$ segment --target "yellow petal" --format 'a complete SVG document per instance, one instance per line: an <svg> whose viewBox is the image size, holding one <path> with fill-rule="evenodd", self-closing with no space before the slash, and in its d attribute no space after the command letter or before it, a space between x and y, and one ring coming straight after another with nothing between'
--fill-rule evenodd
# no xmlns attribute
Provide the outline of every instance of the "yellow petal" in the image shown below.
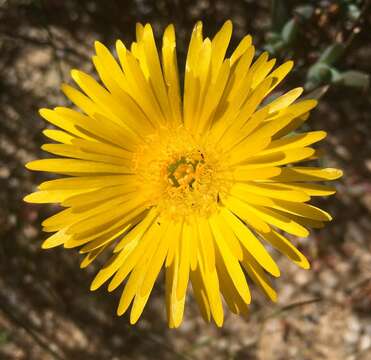
<svg viewBox="0 0 371 360"><path fill-rule="evenodd" d="M303 133L305 134L294 135L289 137L285 137L281 139L272 141L267 147L267 148L260 152L260 155L263 155L276 152L277 151L283 151L296 148L302 148L306 146L310 145L321 140L327 136L326 132L322 131L312 131L314 132Z"/></svg>
<svg viewBox="0 0 371 360"><path fill-rule="evenodd" d="M264 155L259 155L253 156L249 158L245 161L246 165L246 168L257 168L275 166L279 166L302 161L309 160L316 151L312 148L307 147L303 148L286 150L275 153ZM281 158L275 159L275 155L282 156Z"/></svg>
<svg viewBox="0 0 371 360"><path fill-rule="evenodd" d="M67 198L74 195L79 193L83 193L87 191L86 189L79 190L79 189L70 189L66 190L48 190L38 191L25 196L23 200L26 202L33 203L61 203Z"/></svg>
<svg viewBox="0 0 371 360"><path fill-rule="evenodd" d="M213 231L218 233L219 239L225 243L228 247L232 255L237 259L241 261L243 257L243 251L240 243L238 239L232 230L229 228L221 216L215 216L210 219L210 222L214 222L214 227Z"/></svg>
<svg viewBox="0 0 371 360"><path fill-rule="evenodd" d="M341 170L332 168L326 168L304 167L291 167L289 168L282 168L280 174L271 179L276 182L290 182L295 181L293 182L304 181L318 181L333 180L337 179L343 175L343 173Z"/></svg>
<svg viewBox="0 0 371 360"><path fill-rule="evenodd" d="M173 25L169 25L165 30L163 35L162 58L163 67L164 75L168 91L168 97L172 112L172 118L174 122L180 124L181 122L181 102L180 87L178 71L178 67L176 55L176 50L175 31Z"/></svg>
<svg viewBox="0 0 371 360"><path fill-rule="evenodd" d="M245 36L244 36L236 48L233 52L230 58L231 64L232 65L246 52L249 47L251 47L252 42L252 38L251 35L247 35Z"/></svg>
<svg viewBox="0 0 371 360"><path fill-rule="evenodd" d="M292 244L289 240L282 235L277 232L272 230L272 232L268 233L262 234L263 238L271 244L275 248L292 261L299 266L305 269L309 269L310 265L308 261L304 255L294 246Z"/></svg>
<svg viewBox="0 0 371 360"><path fill-rule="evenodd" d="M62 245L65 242L70 238L70 236L66 234L64 230L60 230L46 239L42 244L42 248L45 249L47 249Z"/></svg>
<svg viewBox="0 0 371 360"><path fill-rule="evenodd" d="M101 253L105 250L106 246L102 246L102 247L95 249L87 254L83 260L80 265L80 268L85 268L91 264Z"/></svg>
<svg viewBox="0 0 371 360"><path fill-rule="evenodd" d="M130 304L134 298L139 285L141 283L143 275L143 268L146 264L145 262L146 258L143 257L142 259L131 273L127 282L120 298L119 304L117 310L117 315L120 316L124 314L127 310ZM133 322L137 318L133 316ZM135 315L135 313L132 314ZM136 310L137 311L140 309Z"/></svg>
<svg viewBox="0 0 371 360"><path fill-rule="evenodd" d="M91 189L115 185L123 184L128 181L133 177L129 175L114 175L106 176L102 176L71 177L63 178L47 181L40 184L38 188L41 190L53 190L74 189L78 188Z"/></svg>
<svg viewBox="0 0 371 360"><path fill-rule="evenodd" d="M214 237L217 246L216 248L222 259L233 283L243 300L247 303L251 302L251 298L249 288L247 284L245 276L241 268L237 258L233 255L221 234L219 226L215 220L215 214L209 220L210 224Z"/></svg>
<svg viewBox="0 0 371 360"><path fill-rule="evenodd" d="M322 221L328 221L332 220L331 215L324 211L314 206L309 204L301 203L290 202L282 200L274 200L274 206L266 205L278 210L299 216L315 220Z"/></svg>
<svg viewBox="0 0 371 360"><path fill-rule="evenodd" d="M66 84L62 84L61 89L66 96L79 108L88 115L93 115L94 113L99 111L99 107L90 99L82 93L76 89L71 86Z"/></svg>
<svg viewBox="0 0 371 360"><path fill-rule="evenodd" d="M42 171L59 173L63 174L76 173L90 173L94 174L98 173L127 174L133 172L127 168L128 167L109 164L90 161L69 159L44 159L40 160L37 160L27 163L26 166L28 169Z"/></svg>
<svg viewBox="0 0 371 360"><path fill-rule="evenodd" d="M233 172L229 171L221 173L220 177L224 179L232 179L236 181L241 182L257 180L266 180L276 176L280 174L281 170L279 167L270 167L255 169L246 169L242 166L243 167L236 167Z"/></svg>
<svg viewBox="0 0 371 360"><path fill-rule="evenodd" d="M223 196L221 200L223 204L235 214L242 219L249 225L256 230L260 232L270 232L270 226L258 216L252 212L250 207L242 201L236 198L231 196L225 197Z"/></svg>
<svg viewBox="0 0 371 360"><path fill-rule="evenodd" d="M190 231L190 225L185 222L183 224L183 231L182 235L180 239L179 256L179 271L177 287L177 298L180 299L184 297L187 289L189 279L191 251L189 241L186 240Z"/></svg>
<svg viewBox="0 0 371 360"><path fill-rule="evenodd" d="M293 183L289 182L291 183L280 183L280 187L281 186L294 190L296 190L304 192L308 195L311 196L328 196L333 194L336 192L336 188L331 186L321 185L317 184L297 183Z"/></svg>
<svg viewBox="0 0 371 360"><path fill-rule="evenodd" d="M214 37L211 44L212 48L212 55L211 59L212 63L212 78L216 78L222 64L224 60L225 54L227 50L232 33L232 28L233 26L231 21L227 20L219 31Z"/></svg>
<svg viewBox="0 0 371 360"><path fill-rule="evenodd" d="M255 205L250 206L245 204L250 207L251 211L252 211L264 221L285 231L291 234L302 237L307 237L309 234L308 230L296 222L291 219L290 216L285 216L279 212L270 209Z"/></svg>
<svg viewBox="0 0 371 360"><path fill-rule="evenodd" d="M199 249L205 260L206 265L207 269L212 273L215 268L215 256L214 239L211 232L208 221L204 218L198 218L197 221L199 237L200 241L199 242Z"/></svg>
<svg viewBox="0 0 371 360"><path fill-rule="evenodd" d="M278 301L277 300L277 294L269 282L269 281L263 270L258 263L254 258L249 252L245 250L243 259L242 264L249 276L263 291L267 296L270 299L274 302Z"/></svg>
<svg viewBox="0 0 371 360"><path fill-rule="evenodd" d="M280 96L276 99L271 102L267 105L269 108L269 113L273 113L282 109L286 108L294 102L302 93L304 89L300 87L296 88L295 88Z"/></svg>
<svg viewBox="0 0 371 360"><path fill-rule="evenodd" d="M304 202L310 200L310 197L301 191L290 190L283 188L278 184L274 184L268 183L270 184L252 183L245 183L238 186L246 192L247 192L268 197L275 199L280 199L288 201L300 202Z"/></svg>
<svg viewBox="0 0 371 360"><path fill-rule="evenodd" d="M229 274L225 264L219 253L217 253L217 258L216 260L219 280L220 290L229 308L232 312L237 314L246 315L248 311L247 303L244 300L240 295L235 286Z"/></svg>
<svg viewBox="0 0 371 360"><path fill-rule="evenodd" d="M279 276L280 272L278 266L260 242L250 230L234 215L226 208L222 208L221 215L225 221L231 228L247 251L252 254L258 263L266 270L274 276Z"/></svg>
<svg viewBox="0 0 371 360"><path fill-rule="evenodd" d="M271 86L268 92L271 92L286 76L291 70L293 67L294 63L290 60L281 65L274 70L269 76L269 77L273 79L272 85Z"/></svg>
<svg viewBox="0 0 371 360"><path fill-rule="evenodd" d="M181 322L183 317L185 300L185 295L179 299L176 294L178 285L179 273L179 253L178 249L175 249L174 260L166 270L165 284L166 286L166 306L168 318L169 326L171 328L179 326Z"/></svg>
<svg viewBox="0 0 371 360"><path fill-rule="evenodd" d="M50 139L64 144L72 144L72 140L76 138L75 137L63 131L58 130L46 129L48 130L43 130L43 134Z"/></svg>
<svg viewBox="0 0 371 360"><path fill-rule="evenodd" d="M211 311L209 302L205 287L203 283L199 269L194 270L196 271L191 271L190 275L193 292L200 309L201 314L205 322L210 322L211 318Z"/></svg>
<svg viewBox="0 0 371 360"><path fill-rule="evenodd" d="M109 285L108 290L112 291L123 282L129 273L135 268L135 269L139 268L142 275L137 285L140 286L143 280L146 269L145 265L146 265L156 249L159 239L161 238L165 228L156 221L152 223L147 231L142 238L138 239L138 238L133 239L119 254L122 253L127 254L124 263L120 267L119 271L115 275Z"/></svg>
<svg viewBox="0 0 371 360"><path fill-rule="evenodd" d="M168 228L161 239L158 239L159 244L151 259L149 260L148 265L148 269L143 279L143 282L140 290L140 294L144 296L151 291L155 281L158 275L165 260L170 244L172 240L172 234L173 234L172 230ZM172 223L169 227L173 226Z"/></svg>
<svg viewBox="0 0 371 360"><path fill-rule="evenodd" d="M199 258L199 265L198 269L207 295L211 313L214 319L217 326L220 327L222 326L224 318L224 314L223 307L220 295L219 282L216 270L215 268L211 273L204 265L204 261Z"/></svg>
<svg viewBox="0 0 371 360"><path fill-rule="evenodd" d="M132 198L129 195L135 191L137 187L132 183L127 184L120 184L112 186L108 186L103 188L82 193L83 194L72 194L66 197L62 205L66 207L91 206L97 203L105 202L110 199L121 196L123 200ZM127 195L126 198L122 196ZM132 197L136 196L132 194Z"/></svg>
<svg viewBox="0 0 371 360"><path fill-rule="evenodd" d="M57 112L49 109L40 109L39 112L40 116L41 116L46 120L52 124L76 136L88 139L90 139L90 137L78 130L77 126L76 128L76 123L73 119L60 116Z"/></svg>
<svg viewBox="0 0 371 360"><path fill-rule="evenodd" d="M144 74L140 65L133 55L127 51L121 41L117 41L116 47L120 60L122 66L125 70L125 74L128 82L130 94L140 106L146 115L156 124L160 124L165 122L164 116L160 107L156 99L155 93L153 91Z"/></svg>
<svg viewBox="0 0 371 360"><path fill-rule="evenodd" d="M66 144L44 144L41 148L45 151L55 155L71 158L93 161L102 162L117 165L123 165L130 166L131 162L130 160L114 157L108 155L96 154L88 152L82 151L74 146Z"/></svg>

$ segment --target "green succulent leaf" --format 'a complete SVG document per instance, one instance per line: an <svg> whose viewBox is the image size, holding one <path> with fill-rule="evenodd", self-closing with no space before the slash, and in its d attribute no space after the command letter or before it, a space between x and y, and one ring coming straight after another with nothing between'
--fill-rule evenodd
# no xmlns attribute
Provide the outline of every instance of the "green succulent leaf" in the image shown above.
<svg viewBox="0 0 371 360"><path fill-rule="evenodd" d="M343 54L345 49L344 45L339 43L335 43L327 47L322 54L317 62L321 62L330 65L334 64Z"/></svg>

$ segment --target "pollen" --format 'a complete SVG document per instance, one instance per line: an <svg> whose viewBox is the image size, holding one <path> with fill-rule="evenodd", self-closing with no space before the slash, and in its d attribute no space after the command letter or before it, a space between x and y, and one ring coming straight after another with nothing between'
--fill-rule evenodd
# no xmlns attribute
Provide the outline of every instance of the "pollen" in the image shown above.
<svg viewBox="0 0 371 360"><path fill-rule="evenodd" d="M183 220L191 215L197 215L206 217L217 211L219 198L226 185L221 182L217 175L221 168L221 164L218 160L218 154L214 147L206 140L195 139L183 126L175 128L162 128L159 132L152 134L146 139L145 144L139 148L133 159L133 168L140 180L144 191L148 196L149 205L157 204L163 217L174 220Z"/></svg>

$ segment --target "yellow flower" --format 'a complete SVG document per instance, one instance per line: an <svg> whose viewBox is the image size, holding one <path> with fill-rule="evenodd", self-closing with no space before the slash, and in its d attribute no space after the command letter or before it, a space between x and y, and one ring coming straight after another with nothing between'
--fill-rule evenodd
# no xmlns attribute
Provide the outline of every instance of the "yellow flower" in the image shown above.
<svg viewBox="0 0 371 360"><path fill-rule="evenodd" d="M244 37L229 58L225 56L232 32L232 23L227 21L213 39L203 38L201 22L195 25L190 41L185 68L183 97L180 91L174 27L170 24L164 32L160 57L157 50L151 26L137 24L135 41L128 50L120 40L116 44L118 63L105 46L95 42L96 54L92 59L102 83L82 71L72 70L71 75L83 92L65 84L61 87L65 94L82 112L63 107L40 110L41 117L63 130L44 130L45 136L57 142L43 145L43 150L62 157L32 161L25 166L29 169L56 173L69 176L41 183L38 191L25 197L25 201L36 203L59 203L65 209L43 222L44 231L54 233L43 242L43 249L62 245L66 248L78 247L85 257L80 267L86 267L103 252L112 252L111 256L92 282L91 289L95 290L108 281L108 292L122 285L123 289L117 313L122 315L132 303L130 322L135 323L140 316L161 269L165 272L167 316L170 327L178 327L182 321L188 282L192 284L193 292L205 321L213 319L218 326L222 325L224 316L221 294L231 312L246 315L251 296L245 274L274 302L277 296L269 281L268 274L278 277L281 272L262 243L267 243L304 269L310 268L308 261L281 232L307 238L309 227L319 228L332 218L328 213L307 203L312 196L326 196L335 193L335 188L314 183L323 180L332 180L341 176L341 171L333 168L304 167L290 164L316 159L316 151L310 146L327 136L323 131L293 133L308 117L309 112L318 103L314 100L297 100L304 89L295 88L267 104L263 101L291 70L293 63L288 61L274 69L275 59L269 60L267 52L253 60L255 51L250 36Z"/></svg>

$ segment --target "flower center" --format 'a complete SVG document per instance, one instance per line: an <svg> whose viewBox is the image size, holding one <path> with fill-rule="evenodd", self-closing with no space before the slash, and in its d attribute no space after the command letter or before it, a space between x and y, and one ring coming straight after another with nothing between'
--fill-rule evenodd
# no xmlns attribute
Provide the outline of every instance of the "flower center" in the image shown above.
<svg viewBox="0 0 371 360"><path fill-rule="evenodd" d="M172 186L185 188L188 187L193 188L193 183L199 179L199 178L205 163L204 159L202 159L203 154L200 152L200 159L190 159L183 156L176 161L168 165L167 169L168 171L168 178L169 182Z"/></svg>
<svg viewBox="0 0 371 360"><path fill-rule="evenodd" d="M224 187L218 178L219 161L213 147L205 142L196 141L183 127L173 129L162 129L157 133L149 136L134 157L134 169L139 179L143 192L148 199L150 205L158 207L162 216L169 217L176 221L192 215L207 216L217 210L219 194Z"/></svg>

